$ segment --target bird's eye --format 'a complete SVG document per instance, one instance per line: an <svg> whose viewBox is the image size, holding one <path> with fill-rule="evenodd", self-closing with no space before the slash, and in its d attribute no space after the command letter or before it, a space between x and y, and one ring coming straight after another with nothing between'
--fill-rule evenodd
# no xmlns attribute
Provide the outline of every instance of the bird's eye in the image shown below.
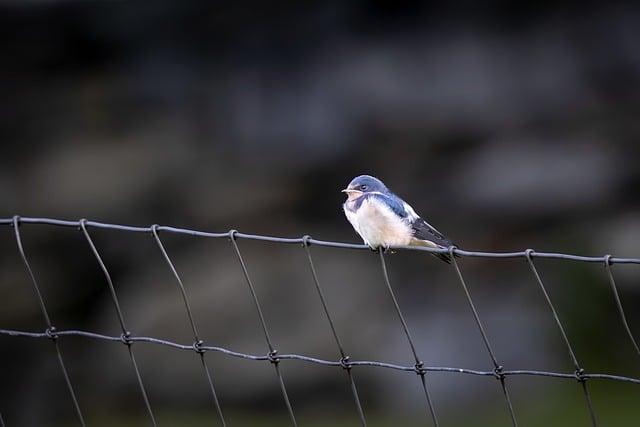
<svg viewBox="0 0 640 427"><path fill-rule="evenodd" d="M362 191L366 191L368 188L368 186L366 185L361 185L360 187Z"/></svg>

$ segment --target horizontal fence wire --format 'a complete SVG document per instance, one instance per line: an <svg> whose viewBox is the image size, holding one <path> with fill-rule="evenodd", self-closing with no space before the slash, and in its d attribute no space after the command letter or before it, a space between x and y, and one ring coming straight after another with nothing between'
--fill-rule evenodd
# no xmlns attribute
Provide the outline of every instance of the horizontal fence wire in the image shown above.
<svg viewBox="0 0 640 427"><path fill-rule="evenodd" d="M222 234L168 226L154 225L146 227L112 224L83 219L74 221L46 218L31 218L15 216L11 218L0 218L0 225L13 226L18 250L34 288L46 325L45 331L24 331L0 329L1 336L50 339L55 345L58 361L80 425L85 426L83 415L60 349L59 341L63 337L78 337L121 343L126 346L145 407L152 425L156 426L156 419L132 348L134 343L154 344L187 351L193 351L197 354L205 376L220 426L227 426L210 369L206 362L205 353L211 351L242 359L268 362L273 365L291 425L298 426L280 366L281 361L297 361L329 367L338 367L345 370L361 425L366 427L366 418L356 386L352 369L356 367L374 367L414 373L420 377L431 423L438 426L434 404L428 390L426 378L427 373L440 372L492 377L499 381L513 427L517 425L516 414L507 387L506 378L516 376L534 376L574 380L581 384L592 426L598 425L586 380L607 380L640 384L640 378L609 374L588 372L580 365L557 312L534 262L535 258L557 259L602 264L608 277L616 307L627 336L636 354L640 357L640 350L627 320L617 288L612 267L616 264L640 264L640 259L615 257L611 255L587 256L548 252L537 252L531 249L518 252L482 252L461 250L455 247L437 248L402 246L391 248L396 249L448 254L493 365L493 370L480 370L451 367L428 366L419 358L406 321L391 285L383 251L378 250L383 278L412 353L415 364L403 365L371 360L351 360L339 337L322 289L310 250L312 246L359 250L370 250L366 245L319 240L306 236L299 238L286 238L242 233L234 230ZM565 344L575 372L554 372L538 370L506 369L499 363L455 256L490 258L522 258L527 262L549 308ZM224 347L207 345L199 334L184 284L165 248L160 237L161 232L209 238L222 238L230 241L252 298L267 345L268 353L264 355L238 352ZM81 330L57 330L50 318L41 292L23 246L19 227L24 224L40 224L63 227L77 228L84 236L106 280L122 332L119 337ZM301 245L306 252L312 278L340 356L339 360L329 360L298 354L279 354L271 339L263 312L245 261L238 245L240 239ZM93 228L150 234L174 277L181 294L194 339L192 344L184 344L152 337L136 336L127 329L111 276L89 232L89 228ZM5 420L0 412L0 427L5 427Z"/></svg>
<svg viewBox="0 0 640 427"><path fill-rule="evenodd" d="M543 371L539 370L502 370L502 376L541 376L577 380L574 372L567 373ZM297 354L278 354L278 360L293 360L330 367L338 367L343 368L343 360L329 360ZM270 361L270 355L251 354L234 351L223 347L202 345L199 350L217 352L237 358L255 361ZM412 373L416 373L416 365L402 365L378 361L358 360L352 360L348 362L351 367L364 366L384 368ZM192 344L183 344L158 338L130 335L129 340L133 343L145 343L161 345L177 349L191 351L197 351ZM73 336L122 343L122 337L79 330L60 330L55 333L60 337ZM497 375L494 370L486 371L453 367L425 366L420 369L430 372L442 372L494 377ZM640 378L636 378L602 373L585 373L581 373L581 378L609 380L640 384ZM4 329L0 329L0 335L19 337L52 339L48 332L30 332Z"/></svg>
<svg viewBox="0 0 640 427"><path fill-rule="evenodd" d="M630 258L614 257L609 255L601 256L582 256L570 254L546 252L531 252L531 257L538 258L561 259L583 262L598 263L603 263L608 259L609 264L640 264L640 258ZM511 252L490 252L470 251L454 248L454 254L459 256L468 257L495 258L527 258L527 251ZM215 233L177 227L156 225L157 231L211 238L230 238L230 232ZM302 245L305 241L305 236L298 238L288 238L242 233L231 229L237 239L245 239L287 244L295 244ZM84 224L88 227L142 233L152 233L153 226L132 226L84 220ZM81 220L63 220L47 218L19 217L20 224L41 224L75 228L80 227ZM306 238L308 245L360 250L371 250L367 245L340 242L319 240L311 238ZM391 249L397 249L435 253L449 254L450 248L445 249L415 246L395 246ZM0 225L12 225L14 218L0 218Z"/></svg>

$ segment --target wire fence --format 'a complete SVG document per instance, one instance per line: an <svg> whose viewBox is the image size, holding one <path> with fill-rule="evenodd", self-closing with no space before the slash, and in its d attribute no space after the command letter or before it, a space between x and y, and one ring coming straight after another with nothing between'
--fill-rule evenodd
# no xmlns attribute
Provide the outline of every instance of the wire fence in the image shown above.
<svg viewBox="0 0 640 427"><path fill-rule="evenodd" d="M358 250L370 250L364 245L319 240L306 236L299 238L285 238L241 233L235 230L223 233L213 233L182 228L156 225L141 227L103 223L84 219L73 221L44 218L30 218L15 216L11 218L0 218L0 224L13 227L16 245L34 289L46 327L44 332L23 331L0 329L0 336L43 338L50 340L55 348L58 363L80 425L86 426L84 415L65 364L59 342L62 337L77 336L112 342L122 343L127 349L133 371L151 424L156 426L157 422L134 353L134 343L151 343L194 352L201 365L209 387L211 402L221 426L227 426L214 383L214 379L204 353L211 351L239 358L270 363L273 367L292 426L298 425L281 370L281 362L288 360L295 360L342 369L345 373L361 426L366 426L367 422L355 382L354 367L369 366L416 373L424 393L425 412L432 426L439 426L436 409L429 391L427 374L431 372L446 372L497 378L513 427L518 425L517 417L510 397L507 379L514 376L535 376L574 380L579 384L584 396L586 408L593 426L598 425L588 385L589 380L609 380L640 384L640 378L600 373L587 372L579 362L534 261L537 257L601 264L606 272L622 325L631 344L640 358L640 349L628 323L619 295L612 268L613 264L640 264L640 259L608 256L590 257L559 253L537 252L531 249L519 252L471 252L452 247L444 249L411 246L394 248L435 253L449 254L459 282L463 290L493 367L488 371L460 368L427 366L419 356L408 326L393 289L387 269L384 251L378 250L382 276L414 359L414 365L402 365L370 360L351 360L340 339L317 274L311 250L313 246ZM523 258L527 262L554 319L575 370L571 372L558 372L505 369L495 354L455 256L497 258ZM264 355L246 354L222 347L206 345L199 333L183 282L161 240L160 233L175 233L201 237L229 239L238 261L259 317L268 352ZM338 360L328 360L296 354L279 354L272 341L262 309L238 242L243 239L264 241L283 244L301 245L305 251L311 275L340 357ZM120 336L111 336L80 330L57 330L53 323L22 243L20 225L38 224L79 229L84 237L105 278L122 332ZM152 236L179 288L194 338L193 344L183 344L151 337L135 336L127 328L111 276L89 232L90 228L98 228L148 234ZM0 412L0 427L5 427L5 421Z"/></svg>

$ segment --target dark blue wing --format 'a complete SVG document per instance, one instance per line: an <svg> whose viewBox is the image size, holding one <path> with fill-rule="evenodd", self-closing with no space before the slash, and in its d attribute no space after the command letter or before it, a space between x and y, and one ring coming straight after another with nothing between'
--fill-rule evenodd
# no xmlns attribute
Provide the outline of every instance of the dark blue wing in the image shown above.
<svg viewBox="0 0 640 427"><path fill-rule="evenodd" d="M408 214L404 208L404 203L397 196L391 195L387 195L380 193L367 193L355 200L354 210L358 210L364 201L365 200L370 200L374 199L390 208L395 214L402 218L406 218Z"/></svg>
<svg viewBox="0 0 640 427"><path fill-rule="evenodd" d="M411 224L415 238L422 240L430 241L442 247L447 248L451 246L456 246L452 241L443 235L421 218L417 218ZM447 263L451 263L450 255L445 253L434 253L432 254Z"/></svg>
<svg viewBox="0 0 640 427"><path fill-rule="evenodd" d="M418 239L430 241L440 246L445 247L453 246L453 242L427 223L422 218L418 218L413 221L411 225L414 233L414 237Z"/></svg>
<svg viewBox="0 0 640 427"><path fill-rule="evenodd" d="M368 197L373 198L383 203L389 207L395 214L402 218L406 218L408 214L404 207L403 201L393 194L387 195L380 193L372 193L367 195Z"/></svg>

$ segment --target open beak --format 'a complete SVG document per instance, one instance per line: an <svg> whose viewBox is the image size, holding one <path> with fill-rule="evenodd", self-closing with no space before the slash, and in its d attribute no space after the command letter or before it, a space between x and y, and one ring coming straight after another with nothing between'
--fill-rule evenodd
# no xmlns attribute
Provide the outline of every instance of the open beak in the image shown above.
<svg viewBox="0 0 640 427"><path fill-rule="evenodd" d="M362 194L363 194L362 191L354 189L347 188L340 191L348 195L348 199L351 200L352 200L358 197Z"/></svg>

